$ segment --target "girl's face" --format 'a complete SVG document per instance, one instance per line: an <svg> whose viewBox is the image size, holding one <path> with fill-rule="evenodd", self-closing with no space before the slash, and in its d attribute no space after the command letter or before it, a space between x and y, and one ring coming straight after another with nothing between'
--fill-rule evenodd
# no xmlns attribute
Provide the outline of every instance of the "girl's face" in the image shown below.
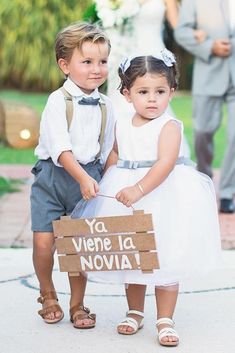
<svg viewBox="0 0 235 353"><path fill-rule="evenodd" d="M108 74L108 69L107 64L109 53L109 48L107 43L95 43L88 41L83 43L81 50L75 48L73 52L72 56L69 62L63 59L59 59L58 63L61 69L75 84L79 86L84 93L89 94L95 89L102 85L106 79Z"/></svg>
<svg viewBox="0 0 235 353"><path fill-rule="evenodd" d="M162 115L167 108L174 91L169 85L166 78L159 74L147 73L141 77L137 77L134 83L130 89L124 89L123 93L127 100L127 101L132 103L137 113L141 118L146 119L153 119L158 117Z"/></svg>

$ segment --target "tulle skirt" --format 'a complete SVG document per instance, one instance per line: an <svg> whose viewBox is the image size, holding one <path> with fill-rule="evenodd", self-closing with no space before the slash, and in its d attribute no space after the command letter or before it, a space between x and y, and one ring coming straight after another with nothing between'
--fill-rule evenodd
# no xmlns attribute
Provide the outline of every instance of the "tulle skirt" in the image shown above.
<svg viewBox="0 0 235 353"><path fill-rule="evenodd" d="M213 183L209 177L197 171L192 167L178 164L162 184L133 205L136 210L142 210L146 213L152 214L160 268L152 273L143 273L139 270L115 271L99 271L86 273L91 280L115 283L133 283L138 284L169 285L183 280L193 276L201 276L219 267L221 262L221 245L216 200ZM136 184L147 172L148 168L124 169L111 166L101 181L99 194L110 196L115 196L118 191L126 186ZM97 196L83 207L76 207L72 215L73 218L80 217L130 215L133 211L122 204L115 199Z"/></svg>

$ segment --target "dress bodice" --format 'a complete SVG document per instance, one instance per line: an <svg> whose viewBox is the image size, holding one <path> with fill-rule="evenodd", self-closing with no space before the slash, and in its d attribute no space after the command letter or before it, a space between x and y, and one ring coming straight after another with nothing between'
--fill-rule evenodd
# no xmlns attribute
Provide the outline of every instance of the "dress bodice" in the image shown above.
<svg viewBox="0 0 235 353"><path fill-rule="evenodd" d="M135 161L136 160L156 160L158 157L158 141L160 133L162 128L168 121L173 119L179 122L182 126L181 131L183 137L183 123L172 117L167 113L164 113L161 117L151 120L147 123L141 126L137 127L133 126L132 117L127 117L123 119L118 119L116 129L116 133L118 144L118 149L119 159ZM179 156L184 156L183 145L181 141Z"/></svg>
<svg viewBox="0 0 235 353"><path fill-rule="evenodd" d="M134 53L140 53L141 55L152 54L159 51L165 47L162 38L162 32L166 8L164 0L148 0L140 6L138 14L131 19L130 25L122 32L121 28L112 27L106 30L112 45L109 61L108 93L108 96L113 100L113 104L115 104L115 100L119 94L117 90L120 82L117 72L118 70L118 66L123 58L123 57L131 55ZM120 112L120 109L116 110ZM119 103L118 101L117 108Z"/></svg>
<svg viewBox="0 0 235 353"><path fill-rule="evenodd" d="M138 52L142 53L144 55L153 53L154 51L158 51L165 47L162 38L162 33L165 14L166 8L164 0L148 0L141 5L139 13L133 18L132 32L133 42L133 48Z"/></svg>

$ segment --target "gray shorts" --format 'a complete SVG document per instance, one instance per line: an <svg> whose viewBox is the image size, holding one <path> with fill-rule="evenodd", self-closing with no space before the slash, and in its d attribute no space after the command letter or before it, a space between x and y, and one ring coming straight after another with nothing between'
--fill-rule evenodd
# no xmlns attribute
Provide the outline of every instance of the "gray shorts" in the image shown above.
<svg viewBox="0 0 235 353"><path fill-rule="evenodd" d="M43 232L53 232L52 221L60 219L61 216L68 215L72 212L78 201L82 199L79 183L75 181L71 175L66 172L64 168L55 166L51 159L46 160L39 160L32 169L32 173L34 174L34 181L32 185L30 198L31 204L31 215L32 231ZM86 165L81 165L86 172L98 182L101 180L102 165L98 162L95 165L93 162Z"/></svg>

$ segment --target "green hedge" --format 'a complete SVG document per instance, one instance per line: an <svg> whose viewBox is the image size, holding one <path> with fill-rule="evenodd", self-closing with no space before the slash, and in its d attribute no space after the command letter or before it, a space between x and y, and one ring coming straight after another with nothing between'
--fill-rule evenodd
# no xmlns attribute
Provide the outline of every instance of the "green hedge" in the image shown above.
<svg viewBox="0 0 235 353"><path fill-rule="evenodd" d="M0 0L0 36L1 40L0 53L1 68L0 73L0 80L2 87L15 88L28 90L47 91L51 91L59 86L63 78L56 64L54 52L54 42L56 34L60 29L71 23L83 18L83 14L93 1L88 0L84 1L74 0L12 0L8 1L4 0Z"/></svg>

